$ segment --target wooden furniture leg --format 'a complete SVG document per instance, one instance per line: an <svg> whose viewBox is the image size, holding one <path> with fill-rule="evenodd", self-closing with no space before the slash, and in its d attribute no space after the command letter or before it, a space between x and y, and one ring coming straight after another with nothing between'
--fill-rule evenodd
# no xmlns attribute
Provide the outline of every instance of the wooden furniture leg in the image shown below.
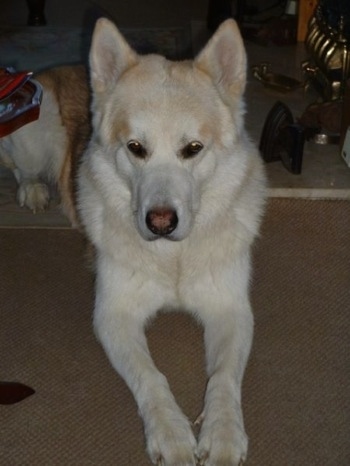
<svg viewBox="0 0 350 466"><path fill-rule="evenodd" d="M26 0L29 11L28 20L28 25L31 26L42 26L46 25L46 20L44 11L45 9L45 0Z"/></svg>
<svg viewBox="0 0 350 466"><path fill-rule="evenodd" d="M318 4L318 0L300 0L298 10L298 25L297 38L298 42L304 42L307 34L308 29L308 25L311 17L312 16L316 6Z"/></svg>

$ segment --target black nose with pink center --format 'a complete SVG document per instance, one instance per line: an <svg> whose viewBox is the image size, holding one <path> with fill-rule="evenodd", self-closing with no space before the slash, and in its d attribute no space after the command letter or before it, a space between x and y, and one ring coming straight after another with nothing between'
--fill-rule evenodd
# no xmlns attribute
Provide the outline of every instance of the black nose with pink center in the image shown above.
<svg viewBox="0 0 350 466"><path fill-rule="evenodd" d="M171 208L167 207L155 207L147 213L146 218L146 224L149 230L155 235L164 236L168 235L173 232L176 228L178 224L178 218L175 210Z"/></svg>

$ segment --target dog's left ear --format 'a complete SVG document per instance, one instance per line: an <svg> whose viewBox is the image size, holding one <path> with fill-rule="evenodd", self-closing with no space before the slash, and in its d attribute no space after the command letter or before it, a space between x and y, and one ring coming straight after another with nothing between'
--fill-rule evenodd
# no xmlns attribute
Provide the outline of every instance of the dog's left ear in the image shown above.
<svg viewBox="0 0 350 466"><path fill-rule="evenodd" d="M222 23L204 48L194 60L194 65L209 75L217 87L225 93L229 93L232 98L239 98L244 91L246 82L246 70L247 62L245 50L242 38L236 22L231 18Z"/></svg>
<svg viewBox="0 0 350 466"><path fill-rule="evenodd" d="M107 91L112 88L123 72L138 62L138 55L129 45L113 23L109 20L105 18L100 18L96 23L92 39L92 43L90 51L90 63L91 83L94 92L98 93Z"/></svg>

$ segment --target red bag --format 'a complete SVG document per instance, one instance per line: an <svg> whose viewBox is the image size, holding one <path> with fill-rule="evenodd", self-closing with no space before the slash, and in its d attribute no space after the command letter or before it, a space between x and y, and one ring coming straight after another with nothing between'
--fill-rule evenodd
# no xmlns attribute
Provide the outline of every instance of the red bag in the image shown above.
<svg viewBox="0 0 350 466"><path fill-rule="evenodd" d="M8 69L0 69L0 100L4 99L12 94L17 88L21 86L31 77L33 73L24 71L25 72L12 72Z"/></svg>
<svg viewBox="0 0 350 466"><path fill-rule="evenodd" d="M42 95L42 86L36 81L31 79L32 73L27 71L21 72L16 72L12 69L0 69L0 137L4 137L20 128L22 126L38 119Z"/></svg>

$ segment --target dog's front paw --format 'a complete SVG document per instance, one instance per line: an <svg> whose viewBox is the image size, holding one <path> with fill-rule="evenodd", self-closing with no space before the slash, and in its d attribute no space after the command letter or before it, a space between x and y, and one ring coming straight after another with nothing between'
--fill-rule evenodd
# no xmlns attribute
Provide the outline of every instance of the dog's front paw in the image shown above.
<svg viewBox="0 0 350 466"><path fill-rule="evenodd" d="M226 414L219 416L215 416L207 417L201 415L203 422L200 433L198 448L198 455L200 459L200 465L211 466L242 466L247 456L248 440L238 415L238 418Z"/></svg>
<svg viewBox="0 0 350 466"><path fill-rule="evenodd" d="M196 466L196 440L193 434L189 421L183 416L179 417L178 415L174 417L170 416L166 419L158 420L153 419L149 426L145 426L147 445L147 450L152 462L158 466Z"/></svg>
<svg viewBox="0 0 350 466"><path fill-rule="evenodd" d="M30 181L26 180L21 182L18 188L17 195L17 199L20 206L22 207L26 206L34 212L45 210L48 205L50 196L48 187L46 184L39 181Z"/></svg>

